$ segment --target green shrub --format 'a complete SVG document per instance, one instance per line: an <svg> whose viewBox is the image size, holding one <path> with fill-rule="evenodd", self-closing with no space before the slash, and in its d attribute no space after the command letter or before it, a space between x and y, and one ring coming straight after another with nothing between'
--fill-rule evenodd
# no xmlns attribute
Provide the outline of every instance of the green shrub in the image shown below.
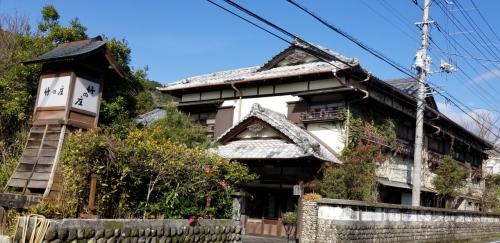
<svg viewBox="0 0 500 243"><path fill-rule="evenodd" d="M443 163L439 165L436 171L436 176L432 179L432 183L437 191L440 199L445 201L445 207L449 208L453 206L452 203L456 198L459 194L459 189L463 187L466 181L467 174L463 167L460 166L457 161L450 156L445 156Z"/></svg>
<svg viewBox="0 0 500 243"><path fill-rule="evenodd" d="M347 199L352 200L371 201L375 201L376 183L376 161L381 160L379 151L375 146L359 144L356 148L345 153L343 163L339 165L334 165L327 168L323 176L320 187L321 187L321 194L328 198Z"/></svg>
<svg viewBox="0 0 500 243"><path fill-rule="evenodd" d="M288 225L296 225L297 223L297 213L295 212L287 212L282 215L282 220L283 224Z"/></svg>
<svg viewBox="0 0 500 243"><path fill-rule="evenodd" d="M157 125L142 130L134 129L123 140L111 133L94 131L72 134L66 140L61 159L61 164L64 184L63 189L65 215L74 216L85 210L86 202L89 193L88 182L91 174L97 174L98 178L96 203L98 216L111 218L118 217L153 217L184 218L191 215L202 216L208 218L231 218L231 199L230 194L243 184L256 179L256 175L249 172L247 167L237 162L231 162L207 151L204 147L189 145L173 140L176 136L166 136L164 130L172 127L162 127L161 124L171 124L160 121Z"/></svg>

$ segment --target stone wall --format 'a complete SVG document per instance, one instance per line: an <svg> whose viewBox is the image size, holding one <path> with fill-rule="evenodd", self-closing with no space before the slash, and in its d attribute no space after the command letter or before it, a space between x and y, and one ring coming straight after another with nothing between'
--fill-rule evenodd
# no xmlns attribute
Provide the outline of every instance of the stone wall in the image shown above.
<svg viewBox="0 0 500 243"><path fill-rule="evenodd" d="M491 238L500 239L500 214L432 208L376 203L368 203L357 201L330 199L322 199L318 202L306 202L302 203L299 221L300 225L298 235L300 242L364 242L368 241L385 242L443 242L461 240L475 240Z"/></svg>
<svg viewBox="0 0 500 243"><path fill-rule="evenodd" d="M238 222L231 220L204 220L197 226L189 226L186 220L155 220L121 219L114 220L108 219L64 219L62 220L49 220L49 226L44 238L44 242L50 242L54 243L65 242L95 242L102 243L125 242L135 243L140 242L148 243L203 242L241 242L241 228ZM21 218L14 242L19 242L22 237L23 228L24 228L23 218ZM28 227L26 239L29 239L35 221L31 219Z"/></svg>

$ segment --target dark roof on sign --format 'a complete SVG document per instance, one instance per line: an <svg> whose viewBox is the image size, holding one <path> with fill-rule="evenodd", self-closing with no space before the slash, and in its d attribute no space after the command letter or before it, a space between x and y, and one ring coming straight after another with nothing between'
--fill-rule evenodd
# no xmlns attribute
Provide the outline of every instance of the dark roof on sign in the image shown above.
<svg viewBox="0 0 500 243"><path fill-rule="evenodd" d="M358 65L358 61L352 58L348 58L330 50L317 45L307 44L296 41L294 43L272 58L262 66L256 66L206 74L187 78L179 80L158 88L161 91L167 91L224 84L235 82L244 82L285 77L313 74L324 72L330 72L342 70ZM322 61L316 57L321 53Z"/></svg>
<svg viewBox="0 0 500 243"><path fill-rule="evenodd" d="M50 51L39 56L35 58L28 60L22 63L28 64L35 63L41 63L72 60L78 59L95 53L100 50L101 47L105 46L106 42L99 36L96 37L91 39L84 40L65 43L59 45L55 48Z"/></svg>
<svg viewBox="0 0 500 243"><path fill-rule="evenodd" d="M213 150L218 154L227 158L252 158L257 159L278 158L282 159L289 158L312 157L325 161L336 163L341 163L334 153L319 142L305 130L288 120L284 115L263 107L256 103L252 107L251 112L241 121L228 130L216 140L223 144ZM231 141L231 136L235 136L234 132L244 127L249 119L257 119L264 122L284 136L290 141L275 139L261 139L237 140Z"/></svg>
<svg viewBox="0 0 500 243"><path fill-rule="evenodd" d="M388 80L384 80L384 82L388 84L413 97L416 99L418 98L418 82L416 79L412 78L408 77L410 78L404 78ZM434 96L428 96L426 99L427 102L433 109L438 110L437 105L433 97ZM429 87L426 83L426 87L429 88Z"/></svg>

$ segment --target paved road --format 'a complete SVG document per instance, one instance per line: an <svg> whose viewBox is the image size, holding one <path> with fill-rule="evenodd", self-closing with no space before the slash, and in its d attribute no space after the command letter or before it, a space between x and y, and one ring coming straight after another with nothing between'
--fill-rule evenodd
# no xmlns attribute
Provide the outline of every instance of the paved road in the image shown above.
<svg viewBox="0 0 500 243"><path fill-rule="evenodd" d="M282 238L270 237L263 237L257 236L243 235L242 238L242 242L245 243L287 243L287 239Z"/></svg>

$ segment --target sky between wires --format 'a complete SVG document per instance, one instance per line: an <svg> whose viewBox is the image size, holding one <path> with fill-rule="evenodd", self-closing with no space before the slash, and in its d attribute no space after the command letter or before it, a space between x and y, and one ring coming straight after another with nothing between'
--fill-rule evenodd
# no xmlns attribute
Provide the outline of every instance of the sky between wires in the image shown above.
<svg viewBox="0 0 500 243"><path fill-rule="evenodd" d="M149 67L149 77L164 84L186 77L235 68L261 65L288 45L280 40L248 24L202 0L152 1L105 1L89 0L85 1L43 0L0 0L0 14L5 15L17 14L27 16L34 27L41 18L40 11L45 4L53 4L61 15L61 22L66 23L76 16L88 29L89 36L103 34L109 37L125 38L132 49L132 63L136 68ZM496 13L500 7L500 1L472 0L433 0L430 12L431 18L436 21L431 30L431 54L434 74L429 79L472 108L483 108L498 115L500 108L500 16ZM422 20L422 0L418 0L419 7L411 0L359 0L309 1L301 0L300 3L323 18L406 67L410 68L416 51L420 45L420 31L414 23ZM284 0L239 0L238 3L308 41L331 49L344 55L357 58L364 67L382 79L390 79L404 77L401 73L317 22ZM441 60L453 64L458 70L451 74L438 73ZM452 118L465 119L454 109L446 106L444 100L439 98L438 103Z"/></svg>

